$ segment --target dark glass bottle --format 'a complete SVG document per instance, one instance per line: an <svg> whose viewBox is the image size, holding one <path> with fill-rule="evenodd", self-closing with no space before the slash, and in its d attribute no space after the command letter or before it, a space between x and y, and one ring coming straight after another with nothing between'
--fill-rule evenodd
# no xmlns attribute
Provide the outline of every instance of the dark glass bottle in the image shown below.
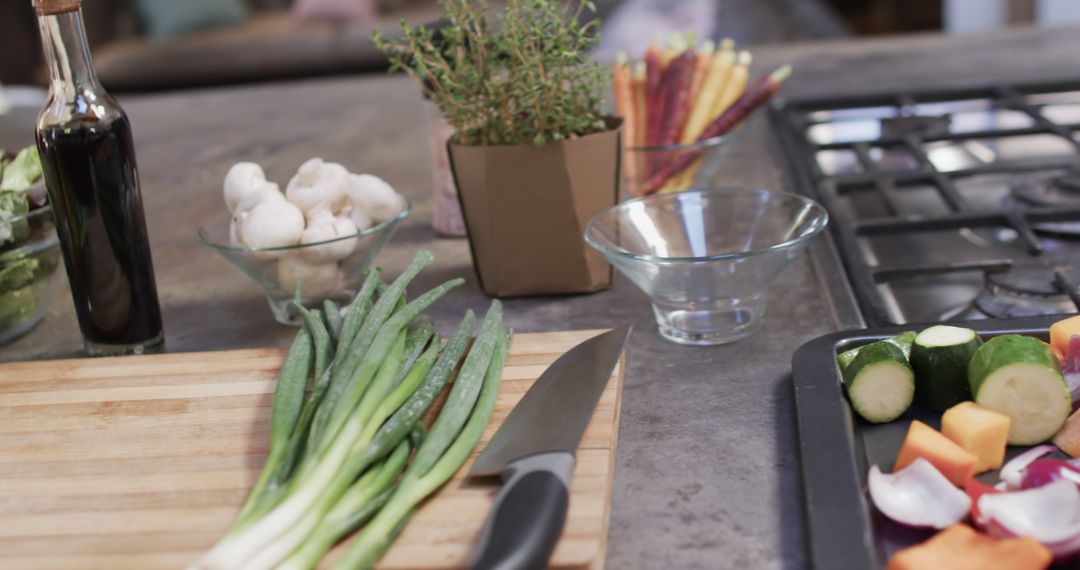
<svg viewBox="0 0 1080 570"><path fill-rule="evenodd" d="M49 98L37 121L37 143L41 156L48 193L56 218L58 231L79 324L89 354L138 354L158 350L163 346L163 330L128 118L116 101L105 92L94 76L85 36L79 0L34 0L50 78Z"/></svg>

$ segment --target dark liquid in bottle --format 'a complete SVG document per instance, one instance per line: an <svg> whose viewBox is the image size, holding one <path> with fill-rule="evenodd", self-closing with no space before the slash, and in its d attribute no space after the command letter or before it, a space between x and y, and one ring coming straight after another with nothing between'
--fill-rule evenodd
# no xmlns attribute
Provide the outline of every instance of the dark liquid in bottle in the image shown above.
<svg viewBox="0 0 1080 570"><path fill-rule="evenodd" d="M108 121L78 120L39 131L38 142L46 183L57 220L57 230L65 254L64 258L81 331L87 341L101 345L127 345L144 343L162 337L162 323L139 188L130 128L127 118L122 115Z"/></svg>

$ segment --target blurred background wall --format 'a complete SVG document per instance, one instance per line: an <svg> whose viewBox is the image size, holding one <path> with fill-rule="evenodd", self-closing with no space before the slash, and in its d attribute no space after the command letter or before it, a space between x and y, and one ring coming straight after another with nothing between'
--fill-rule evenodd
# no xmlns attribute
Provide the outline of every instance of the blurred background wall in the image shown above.
<svg viewBox="0 0 1080 570"><path fill-rule="evenodd" d="M83 0L84 14L98 73L111 91L147 91L349 73L385 72L386 62L370 43L374 27L393 35L401 18L416 24L436 20L439 10L435 0ZM699 38L733 37L740 44L777 43L918 32L973 33L1020 25L1053 26L1080 22L1080 0L598 0L598 15L604 22L597 58L611 58L617 49L638 54L649 41L661 40L674 33L694 32ZM43 84L40 48L30 0L2 0L0 10L0 84ZM506 0L494 0L495 7Z"/></svg>

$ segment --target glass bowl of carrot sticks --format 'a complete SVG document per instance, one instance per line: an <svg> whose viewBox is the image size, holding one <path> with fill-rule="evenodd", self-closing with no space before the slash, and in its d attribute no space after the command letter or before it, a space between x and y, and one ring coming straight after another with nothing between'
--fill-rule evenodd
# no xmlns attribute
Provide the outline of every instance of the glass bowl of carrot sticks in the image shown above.
<svg viewBox="0 0 1080 570"><path fill-rule="evenodd" d="M665 51L653 43L648 47L641 61L630 62L624 53L617 56L613 79L617 114L623 119L623 179L625 192L632 197L682 190L708 183L710 158L718 156L719 149L733 140L745 129L744 123L751 113L771 98L792 71L788 64L750 83L751 54L747 50L736 51L733 40L723 39L718 50L711 40L691 47L684 37L676 36Z"/></svg>

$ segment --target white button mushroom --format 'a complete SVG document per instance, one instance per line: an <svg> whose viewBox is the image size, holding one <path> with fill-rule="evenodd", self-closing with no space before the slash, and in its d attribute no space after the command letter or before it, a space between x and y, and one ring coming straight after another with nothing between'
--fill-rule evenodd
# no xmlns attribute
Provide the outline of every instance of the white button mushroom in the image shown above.
<svg viewBox="0 0 1080 570"><path fill-rule="evenodd" d="M223 188L225 202L230 212L234 212L239 201L248 193L262 186L266 181L264 170L258 164L250 162L238 162L230 167L224 178Z"/></svg>
<svg viewBox="0 0 1080 570"><path fill-rule="evenodd" d="M240 216L233 216L230 222L229 231L230 247L243 247L243 244L239 237L238 228L244 219Z"/></svg>
<svg viewBox="0 0 1080 570"><path fill-rule="evenodd" d="M304 229L304 216L297 207L287 201L270 199L257 204L247 212L238 228L239 238L246 247L260 249L290 246L299 243Z"/></svg>
<svg viewBox="0 0 1080 570"><path fill-rule="evenodd" d="M230 225L230 244L235 247L255 247L244 244L243 227L249 216L249 212L260 203L271 201L285 202L284 196L280 191L277 184L271 182L263 181L253 189L247 192L234 206L232 219Z"/></svg>
<svg viewBox="0 0 1080 570"><path fill-rule="evenodd" d="M251 211L257 204L267 201L285 201L285 196L281 193L278 184L271 182L263 181L240 198L232 210L235 215L244 214Z"/></svg>
<svg viewBox="0 0 1080 570"><path fill-rule="evenodd" d="M328 205L322 204L308 212L308 227L302 232L301 243L307 245L352 236L357 233L357 228L349 218L343 217L334 217ZM304 259L311 263L324 263L338 261L350 255L355 249L358 241L357 237L352 237L317 246L305 247L299 250Z"/></svg>
<svg viewBox="0 0 1080 570"><path fill-rule="evenodd" d="M356 227L358 231L363 231L375 225L371 218L362 208L353 206L350 204L342 208L341 217L348 217Z"/></svg>
<svg viewBox="0 0 1080 570"><path fill-rule="evenodd" d="M348 170L340 164L324 162L321 158L312 158L301 165L297 173L288 183L285 194L287 199L303 211L307 212L321 203L329 203L332 210L336 214L347 201Z"/></svg>
<svg viewBox="0 0 1080 570"><path fill-rule="evenodd" d="M373 175L367 174L350 174L347 190L349 199L353 206L354 212L358 208L370 217L374 223L382 223L398 215L405 208L405 200L387 182Z"/></svg>
<svg viewBox="0 0 1080 570"><path fill-rule="evenodd" d="M280 287L290 294L295 291L299 283L302 298L311 298L327 297L335 294L344 288L344 275L336 263L313 264L298 255L293 254L282 257L278 263L278 279Z"/></svg>

